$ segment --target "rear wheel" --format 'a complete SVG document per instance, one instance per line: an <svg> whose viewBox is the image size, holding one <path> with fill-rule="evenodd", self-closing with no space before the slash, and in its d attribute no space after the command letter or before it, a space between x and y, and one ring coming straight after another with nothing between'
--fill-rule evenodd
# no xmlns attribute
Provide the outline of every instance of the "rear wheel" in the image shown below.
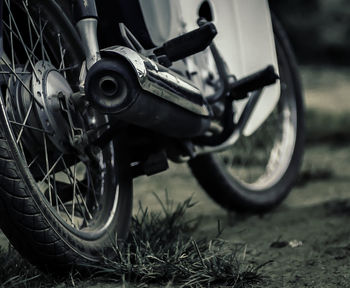
<svg viewBox="0 0 350 288"><path fill-rule="evenodd" d="M280 76L281 86L281 93L279 102L275 109L262 126L252 135L248 137L241 137L234 146L223 152L198 157L190 162L191 169L201 185L216 202L226 208L239 211L265 211L271 209L282 201L290 190L298 174L303 152L304 132L304 120L302 92L296 62L286 35L277 20L273 16L273 24Z"/></svg>
<svg viewBox="0 0 350 288"><path fill-rule="evenodd" d="M126 238L131 214L132 185L128 162L126 158L127 152L117 141L100 148L93 145L91 135L97 137L108 125L108 118L95 112L90 106L79 105L73 101L73 93L78 91L79 75L83 55L77 34L60 6L54 0L3 0L3 28L4 50L0 62L1 95L0 100L0 227L18 251L39 267L52 270L68 269L73 265L97 263L104 257L112 257L111 248L117 240Z"/></svg>

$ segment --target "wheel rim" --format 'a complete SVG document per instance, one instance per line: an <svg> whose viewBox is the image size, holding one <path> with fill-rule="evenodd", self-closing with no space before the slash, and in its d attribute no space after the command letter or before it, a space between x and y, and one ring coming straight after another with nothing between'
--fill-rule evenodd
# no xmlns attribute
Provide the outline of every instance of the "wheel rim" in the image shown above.
<svg viewBox="0 0 350 288"><path fill-rule="evenodd" d="M77 75L79 59L72 60L73 53L66 50L65 35L55 31L55 23L50 23L45 5L33 6L26 1L16 1L4 0L3 34L5 51L0 60L2 92L1 100L4 123L22 160L20 164L27 168L26 176L36 183L36 190L32 193L37 193L50 212L69 230L84 239L96 239L107 231L115 216L119 197L119 188L117 176L118 168L114 160L114 148L112 142L102 150L87 143L87 132L93 132L97 136L101 133L100 128L108 126L108 119L97 114L88 107L79 111L71 101L72 92L76 91ZM62 93L56 93L59 89Z"/></svg>
<svg viewBox="0 0 350 288"><path fill-rule="evenodd" d="M284 52L278 49L279 70L281 82L281 93L279 102L269 117L255 133L248 137L242 136L231 149L221 152L217 154L220 165L229 175L235 183L251 191L264 191L272 187L278 183L285 174L290 164L295 149L297 134L297 107L293 82L285 55L280 55Z"/></svg>

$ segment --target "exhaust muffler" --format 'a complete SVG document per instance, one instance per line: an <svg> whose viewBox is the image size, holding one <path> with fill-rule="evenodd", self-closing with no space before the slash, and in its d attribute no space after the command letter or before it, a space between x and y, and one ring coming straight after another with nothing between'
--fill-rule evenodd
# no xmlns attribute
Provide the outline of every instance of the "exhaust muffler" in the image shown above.
<svg viewBox="0 0 350 288"><path fill-rule="evenodd" d="M96 109L103 113L112 115L116 118L135 125L149 129L170 137L181 138L196 137L204 134L210 127L212 113L208 105L198 89L191 82L172 71L126 47L116 46L101 51L102 59L91 67L86 78L85 88L88 99Z"/></svg>

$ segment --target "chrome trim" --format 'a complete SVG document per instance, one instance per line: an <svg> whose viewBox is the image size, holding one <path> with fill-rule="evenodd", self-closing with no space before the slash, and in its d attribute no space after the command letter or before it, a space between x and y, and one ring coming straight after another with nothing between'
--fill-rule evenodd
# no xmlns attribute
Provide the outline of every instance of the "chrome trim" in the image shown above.
<svg viewBox="0 0 350 288"><path fill-rule="evenodd" d="M177 74L171 70L140 54L129 48L121 46L114 46L101 50L101 55L112 56L118 55L121 56L129 62L136 73L139 83L142 89L167 101L177 105L196 114L203 116L210 116L211 114L207 106L204 102L204 100L199 89L192 84L191 82ZM191 96L193 101L190 100Z"/></svg>

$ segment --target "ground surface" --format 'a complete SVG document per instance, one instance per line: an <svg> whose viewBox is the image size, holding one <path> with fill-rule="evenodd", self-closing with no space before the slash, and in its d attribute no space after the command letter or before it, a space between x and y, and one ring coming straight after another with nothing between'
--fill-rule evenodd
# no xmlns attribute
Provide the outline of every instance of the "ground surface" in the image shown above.
<svg viewBox="0 0 350 288"><path fill-rule="evenodd" d="M303 68L302 72L304 84L306 88L306 103L309 111L317 110L317 114L321 116L308 125L312 140L307 147L300 181L282 205L273 211L264 215L239 215L228 213L209 199L193 178L185 165L176 166L172 165L171 170L166 173L149 178L141 177L135 181L135 213L139 202L153 210L161 209L152 192L156 192L163 198L166 190L170 198L180 202L192 195L198 204L189 211L190 217L201 217L201 224L195 233L211 236L216 234L218 218L224 228L222 238L235 243L244 243L248 247L244 262L261 264L269 261L273 261L261 270L266 277L265 287L350 287L350 141L347 142L346 129L350 124L343 119L350 119L350 83L350 74L348 70L338 70ZM5 237L0 234L0 245L7 246ZM289 242L294 240L298 247L292 248Z"/></svg>

